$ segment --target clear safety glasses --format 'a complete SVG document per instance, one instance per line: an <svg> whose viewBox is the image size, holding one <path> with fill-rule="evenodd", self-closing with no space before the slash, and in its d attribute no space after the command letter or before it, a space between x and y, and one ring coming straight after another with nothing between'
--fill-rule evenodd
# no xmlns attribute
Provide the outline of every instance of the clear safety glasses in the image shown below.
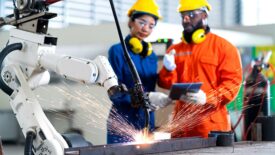
<svg viewBox="0 0 275 155"><path fill-rule="evenodd" d="M184 16L188 16L190 19L194 19L198 14L202 13L202 10L193 10L191 11L187 11L181 12L181 18L183 19L186 17Z"/></svg>
<svg viewBox="0 0 275 155"><path fill-rule="evenodd" d="M156 25L154 24L156 23L151 23L143 19L137 19L139 18L135 19L135 22L142 28L148 25L149 29L152 30L154 29Z"/></svg>

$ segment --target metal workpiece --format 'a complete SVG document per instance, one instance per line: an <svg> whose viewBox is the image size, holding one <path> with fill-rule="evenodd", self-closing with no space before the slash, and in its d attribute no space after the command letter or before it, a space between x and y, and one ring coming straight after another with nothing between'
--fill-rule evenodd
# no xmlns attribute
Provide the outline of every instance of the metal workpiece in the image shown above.
<svg viewBox="0 0 275 155"><path fill-rule="evenodd" d="M65 155L136 155L155 154L167 152L171 152L178 151L193 149L203 148L216 146L216 138L212 137L208 138L183 138L173 139L158 141L152 142L154 143L140 144L126 143L105 145L95 146L76 148L71 148L65 149Z"/></svg>

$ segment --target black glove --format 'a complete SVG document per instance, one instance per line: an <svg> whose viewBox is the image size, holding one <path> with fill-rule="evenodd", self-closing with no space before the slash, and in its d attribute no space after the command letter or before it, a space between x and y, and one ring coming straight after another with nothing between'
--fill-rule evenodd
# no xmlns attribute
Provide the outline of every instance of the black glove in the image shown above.
<svg viewBox="0 0 275 155"><path fill-rule="evenodd" d="M144 107L148 102L149 104L149 99L147 94L145 93L143 93L143 94L137 91L132 90L130 91L131 99L131 105L133 108L137 108Z"/></svg>

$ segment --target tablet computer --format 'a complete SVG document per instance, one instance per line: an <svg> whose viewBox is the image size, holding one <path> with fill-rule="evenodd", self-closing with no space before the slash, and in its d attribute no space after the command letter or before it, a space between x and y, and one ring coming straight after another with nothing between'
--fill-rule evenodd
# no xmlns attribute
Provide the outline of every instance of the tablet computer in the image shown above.
<svg viewBox="0 0 275 155"><path fill-rule="evenodd" d="M174 83L171 88L170 90L169 97L174 100L175 100L179 99L181 95L186 93L189 92L197 92L199 91L202 84L202 82L196 82L194 83Z"/></svg>

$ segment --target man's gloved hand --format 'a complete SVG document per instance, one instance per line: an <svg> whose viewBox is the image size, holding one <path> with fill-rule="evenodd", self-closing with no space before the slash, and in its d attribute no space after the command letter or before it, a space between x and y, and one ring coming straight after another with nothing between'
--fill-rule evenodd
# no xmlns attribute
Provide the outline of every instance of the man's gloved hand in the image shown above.
<svg viewBox="0 0 275 155"><path fill-rule="evenodd" d="M206 102L206 95L203 90L200 89L197 93L188 92L188 93L181 95L180 99L178 100L184 101L182 102L197 104L204 105Z"/></svg>
<svg viewBox="0 0 275 155"><path fill-rule="evenodd" d="M161 108L165 107L171 103L172 103L172 100L168 97L169 96L161 92L150 92L149 95L149 99L151 103L151 107L152 106L156 109L154 110L159 110L157 109Z"/></svg>
<svg viewBox="0 0 275 155"><path fill-rule="evenodd" d="M168 53L164 55L163 62L164 67L169 71L173 71L176 67L175 61L175 57L174 56L176 52L174 51L176 50L173 50Z"/></svg>

